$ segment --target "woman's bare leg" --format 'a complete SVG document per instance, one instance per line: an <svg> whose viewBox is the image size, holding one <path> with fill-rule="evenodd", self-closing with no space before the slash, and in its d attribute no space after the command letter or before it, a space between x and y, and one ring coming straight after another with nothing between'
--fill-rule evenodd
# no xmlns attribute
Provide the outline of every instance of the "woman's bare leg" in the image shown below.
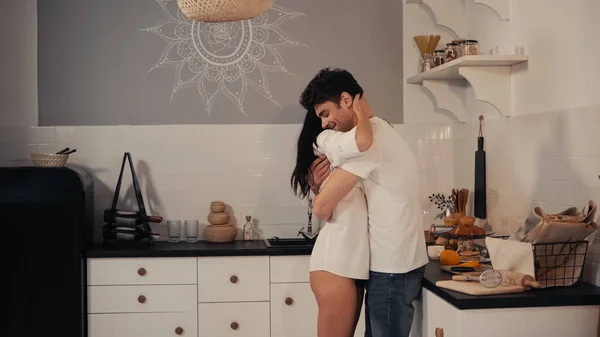
<svg viewBox="0 0 600 337"><path fill-rule="evenodd" d="M356 288L354 280L347 278L325 271L314 271L310 273L310 279L311 287L316 299L318 307L317 334L318 337L352 337L354 329L356 310Z"/></svg>

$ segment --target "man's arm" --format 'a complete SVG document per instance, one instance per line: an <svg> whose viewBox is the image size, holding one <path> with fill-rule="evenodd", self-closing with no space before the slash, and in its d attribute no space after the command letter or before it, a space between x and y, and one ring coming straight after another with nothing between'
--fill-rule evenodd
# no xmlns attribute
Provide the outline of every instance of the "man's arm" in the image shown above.
<svg viewBox="0 0 600 337"><path fill-rule="evenodd" d="M322 220L327 221L332 217L333 211L337 205L354 187L359 180L359 177L349 172L342 169L337 169L332 174L328 182L320 193L316 195L313 201L313 214Z"/></svg>

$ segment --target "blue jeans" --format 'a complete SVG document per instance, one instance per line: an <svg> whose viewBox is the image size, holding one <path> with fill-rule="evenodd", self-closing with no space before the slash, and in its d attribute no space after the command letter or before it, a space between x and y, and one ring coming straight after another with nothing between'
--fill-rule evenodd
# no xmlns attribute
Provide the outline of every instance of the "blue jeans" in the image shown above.
<svg viewBox="0 0 600 337"><path fill-rule="evenodd" d="M407 273L399 274L380 273L371 271L366 289L365 312L365 337L409 337L413 319L414 313L413 301L418 297L422 287L422 280L424 276L425 266L423 266Z"/></svg>

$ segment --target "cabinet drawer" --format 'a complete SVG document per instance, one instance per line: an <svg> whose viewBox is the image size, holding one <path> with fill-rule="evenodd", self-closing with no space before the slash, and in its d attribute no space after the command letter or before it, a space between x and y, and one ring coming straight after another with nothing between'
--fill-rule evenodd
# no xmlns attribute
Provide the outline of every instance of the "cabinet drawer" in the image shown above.
<svg viewBox="0 0 600 337"><path fill-rule="evenodd" d="M316 327L317 321L317 304L310 287L309 283L297 283L285 284L271 284L271 337L296 337L317 336L317 331Z"/></svg>
<svg viewBox="0 0 600 337"><path fill-rule="evenodd" d="M88 317L88 337L193 337L197 337L197 317L196 312L190 312L186 313L141 313L119 314L90 314Z"/></svg>
<svg viewBox="0 0 600 337"><path fill-rule="evenodd" d="M88 286L88 309L89 313L121 313L168 312L191 312L195 311L197 303L196 285L177 285L161 286Z"/></svg>
<svg viewBox="0 0 600 337"><path fill-rule="evenodd" d="M88 259L88 285L140 285L151 284L158 285L181 284L196 284L196 258L110 258L108 259Z"/></svg>
<svg viewBox="0 0 600 337"><path fill-rule="evenodd" d="M198 304L198 326L200 337L214 337L212 336L225 337L233 336L238 337L267 337L270 335L269 302L247 302L245 303L202 303Z"/></svg>
<svg viewBox="0 0 600 337"><path fill-rule="evenodd" d="M206 302L256 302L269 300L269 257L257 256L255 257L220 257L198 258L198 301L203 303Z"/></svg>
<svg viewBox="0 0 600 337"><path fill-rule="evenodd" d="M270 275L271 283L284 283L305 282L309 282L309 277L310 269L309 264L310 256L274 256L270 258Z"/></svg>

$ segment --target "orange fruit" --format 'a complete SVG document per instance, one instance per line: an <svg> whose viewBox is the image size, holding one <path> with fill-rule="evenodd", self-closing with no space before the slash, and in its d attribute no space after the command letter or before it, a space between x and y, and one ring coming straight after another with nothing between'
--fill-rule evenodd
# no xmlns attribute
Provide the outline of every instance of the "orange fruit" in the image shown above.
<svg viewBox="0 0 600 337"><path fill-rule="evenodd" d="M440 262L445 265L456 265L460 264L461 258L459 254L456 251L452 250L444 250L440 255Z"/></svg>

